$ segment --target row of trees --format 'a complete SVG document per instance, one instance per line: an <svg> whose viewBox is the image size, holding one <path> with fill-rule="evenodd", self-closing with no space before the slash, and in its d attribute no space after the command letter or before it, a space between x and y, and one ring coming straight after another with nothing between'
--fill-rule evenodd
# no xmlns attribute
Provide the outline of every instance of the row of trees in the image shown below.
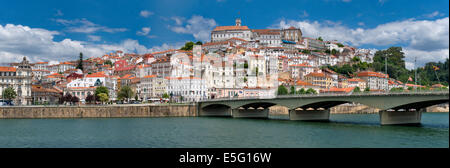
<svg viewBox="0 0 450 168"><path fill-rule="evenodd" d="M278 95L286 95L290 94L288 95L303 94L317 94L317 91L311 88L310 88L306 90L303 88L299 89L301 90L296 91L295 87L293 86L292 85L289 92L288 90L285 86L281 85L278 87L277 94Z"/></svg>
<svg viewBox="0 0 450 168"><path fill-rule="evenodd" d="M97 87L94 94L90 94L89 92L85 99L86 102L89 103L101 102L103 104L107 102L109 102L109 89L103 86L98 86L100 87ZM130 87L126 86L122 86L118 93L118 99L120 100L124 100L128 101L130 100L134 94L136 100L138 99ZM60 100L60 104L68 103L73 104L77 104L80 100L77 96L73 96L69 93L65 94Z"/></svg>

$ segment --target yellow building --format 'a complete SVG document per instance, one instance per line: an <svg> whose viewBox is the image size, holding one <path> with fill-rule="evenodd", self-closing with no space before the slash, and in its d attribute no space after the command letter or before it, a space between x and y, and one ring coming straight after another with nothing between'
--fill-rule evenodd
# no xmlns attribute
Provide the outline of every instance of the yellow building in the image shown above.
<svg viewBox="0 0 450 168"><path fill-rule="evenodd" d="M322 88L329 88L333 87L333 79L331 76L324 73L312 72L305 76L305 81L314 85L318 86Z"/></svg>

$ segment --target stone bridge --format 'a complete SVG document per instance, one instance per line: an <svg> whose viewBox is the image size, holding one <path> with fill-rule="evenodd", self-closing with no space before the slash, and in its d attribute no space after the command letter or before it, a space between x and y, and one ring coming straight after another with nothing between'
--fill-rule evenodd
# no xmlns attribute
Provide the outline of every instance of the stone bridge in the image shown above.
<svg viewBox="0 0 450 168"><path fill-rule="evenodd" d="M277 105L289 108L289 115L291 120L307 120L311 121L322 120L329 120L330 113L329 109L340 104L351 103L358 103L380 109L380 120L382 125L399 124L419 124L421 120L421 109L434 105L449 102L449 90L438 92L419 92L397 93L385 93L369 94L365 93L346 95L324 95L280 96L275 98L265 99L254 98L242 99L220 99L204 101L198 103L198 116L217 116L241 118L268 118L269 114L269 107Z"/></svg>

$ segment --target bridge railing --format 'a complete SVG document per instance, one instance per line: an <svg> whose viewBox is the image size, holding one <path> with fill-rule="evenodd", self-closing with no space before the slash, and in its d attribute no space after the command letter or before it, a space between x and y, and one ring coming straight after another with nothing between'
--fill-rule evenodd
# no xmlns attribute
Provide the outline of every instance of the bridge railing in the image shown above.
<svg viewBox="0 0 450 168"><path fill-rule="evenodd" d="M266 97L253 96L251 97L232 97L222 98L212 99L201 101L202 102L219 101L240 100L253 100L258 99L263 100L279 98L301 98L320 97L341 96L376 96L397 95L415 95L444 94L449 94L449 90L440 90L436 91L430 90L424 90L420 91L414 91L392 92L369 92L347 93L330 93L308 94L302 94L282 95Z"/></svg>

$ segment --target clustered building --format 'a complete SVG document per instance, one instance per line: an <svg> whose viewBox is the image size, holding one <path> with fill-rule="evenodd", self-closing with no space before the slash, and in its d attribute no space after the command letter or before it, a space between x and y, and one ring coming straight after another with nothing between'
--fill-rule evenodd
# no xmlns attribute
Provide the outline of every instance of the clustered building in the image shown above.
<svg viewBox="0 0 450 168"><path fill-rule="evenodd" d="M304 37L300 28L292 27L284 29L251 29L247 26L243 26L241 20L237 18L235 26L218 26L211 33L211 41L200 45L195 45L191 51L187 51L174 49L152 53L142 54L131 54L118 51L98 57L92 57L82 61L84 71L75 69L78 60L53 64L42 62L31 64L24 58L22 62L9 67L0 67L0 91L8 87L12 87L19 93L15 101L19 104L56 104L62 96L68 94L78 97L81 103L85 103L88 95L95 94L95 89L100 86L106 87L109 92L109 99L113 101L119 99L117 93L121 87L128 86L133 90L137 99L145 101L159 101L168 94L171 100L180 102L185 101L191 102L209 99L237 97L241 98L248 97L270 98L276 96L278 87L282 85L299 90L313 89L320 93L349 93L356 87L377 91L402 86L401 82L391 79L386 75L379 72L361 71L354 77L349 79L321 66L349 64L353 57L359 57L362 61L371 63L373 59L373 51L345 46L335 41L325 41L308 37Z"/></svg>

